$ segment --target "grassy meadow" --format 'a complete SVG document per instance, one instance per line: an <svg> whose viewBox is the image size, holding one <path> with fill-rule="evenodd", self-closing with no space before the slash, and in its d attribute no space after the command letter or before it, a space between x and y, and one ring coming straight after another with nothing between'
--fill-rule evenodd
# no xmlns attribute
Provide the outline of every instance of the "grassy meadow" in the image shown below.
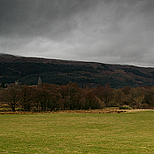
<svg viewBox="0 0 154 154"><path fill-rule="evenodd" d="M137 112L117 113L112 114L72 113L48 113L40 114L42 113L30 114L8 114L0 115L0 154L7 153L11 154L14 153L24 154L28 153L33 154L46 154L50 153L61 154L81 153L94 154L109 154L113 153L118 154L124 153L125 154L131 154L154 153L154 111L135 111Z"/></svg>

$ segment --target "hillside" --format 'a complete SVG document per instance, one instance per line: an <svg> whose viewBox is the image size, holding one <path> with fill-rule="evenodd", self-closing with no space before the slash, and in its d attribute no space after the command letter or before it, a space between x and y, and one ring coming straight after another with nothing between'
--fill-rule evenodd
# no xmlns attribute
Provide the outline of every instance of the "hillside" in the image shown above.
<svg viewBox="0 0 154 154"><path fill-rule="evenodd" d="M110 82L111 86L115 88L126 86L136 87L139 86L154 86L154 68L146 68L133 66L123 65L115 65L107 64L92 62L70 61L63 60L47 59L42 58L22 57L4 54L0 54L0 82L9 83L13 83L18 80L23 84L37 84L38 77L40 76L43 82L58 84L65 84L71 81L76 82L80 85L90 84L91 86L95 86L99 84L103 86L108 82Z"/></svg>

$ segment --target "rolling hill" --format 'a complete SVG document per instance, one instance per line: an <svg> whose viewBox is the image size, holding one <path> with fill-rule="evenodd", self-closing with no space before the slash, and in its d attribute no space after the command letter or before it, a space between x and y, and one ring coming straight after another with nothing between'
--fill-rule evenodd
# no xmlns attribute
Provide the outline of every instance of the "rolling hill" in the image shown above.
<svg viewBox="0 0 154 154"><path fill-rule="evenodd" d="M154 86L154 68L147 68L125 65L115 65L92 62L72 61L63 60L49 59L39 58L27 57L23 57L5 54L0 54L0 82L9 83L13 83L18 80L23 84L33 85L38 83L37 82L40 75L43 82L54 84L65 84L71 81L77 83L82 86L88 84L92 86L96 86L99 84L103 86L110 81L111 86L115 88L119 88L125 86L137 87L140 86Z"/></svg>

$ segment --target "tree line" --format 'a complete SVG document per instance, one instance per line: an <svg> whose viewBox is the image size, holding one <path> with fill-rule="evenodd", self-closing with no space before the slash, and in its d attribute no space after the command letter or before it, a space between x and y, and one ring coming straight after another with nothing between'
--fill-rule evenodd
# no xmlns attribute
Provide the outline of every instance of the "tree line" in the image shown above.
<svg viewBox="0 0 154 154"><path fill-rule="evenodd" d="M65 85L58 85L46 83L43 83L36 86L18 85L13 85L15 84L10 85L6 88L4 88L1 94L1 98L4 102L8 104L10 108L14 111L18 108L20 108L24 111L42 111L65 110L77 110L86 109L84 110L93 109L101 109L107 107L121 107L128 106L132 108L154 108L154 87L149 87L145 86L143 87L131 88L130 86L126 86L122 88L116 89L111 88L110 84L108 83L104 86L99 85L95 88L91 88L88 84L82 88L76 83L71 82Z"/></svg>

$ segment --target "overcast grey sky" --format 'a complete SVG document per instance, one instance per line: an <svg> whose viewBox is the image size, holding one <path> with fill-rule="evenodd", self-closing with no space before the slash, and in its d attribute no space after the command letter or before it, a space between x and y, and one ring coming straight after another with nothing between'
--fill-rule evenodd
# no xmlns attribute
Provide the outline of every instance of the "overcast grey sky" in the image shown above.
<svg viewBox="0 0 154 154"><path fill-rule="evenodd" d="M61 59L70 60L75 60L120 64L130 64L142 66L154 66L154 0L0 0L0 53L6 53L24 56L32 56Z"/></svg>

